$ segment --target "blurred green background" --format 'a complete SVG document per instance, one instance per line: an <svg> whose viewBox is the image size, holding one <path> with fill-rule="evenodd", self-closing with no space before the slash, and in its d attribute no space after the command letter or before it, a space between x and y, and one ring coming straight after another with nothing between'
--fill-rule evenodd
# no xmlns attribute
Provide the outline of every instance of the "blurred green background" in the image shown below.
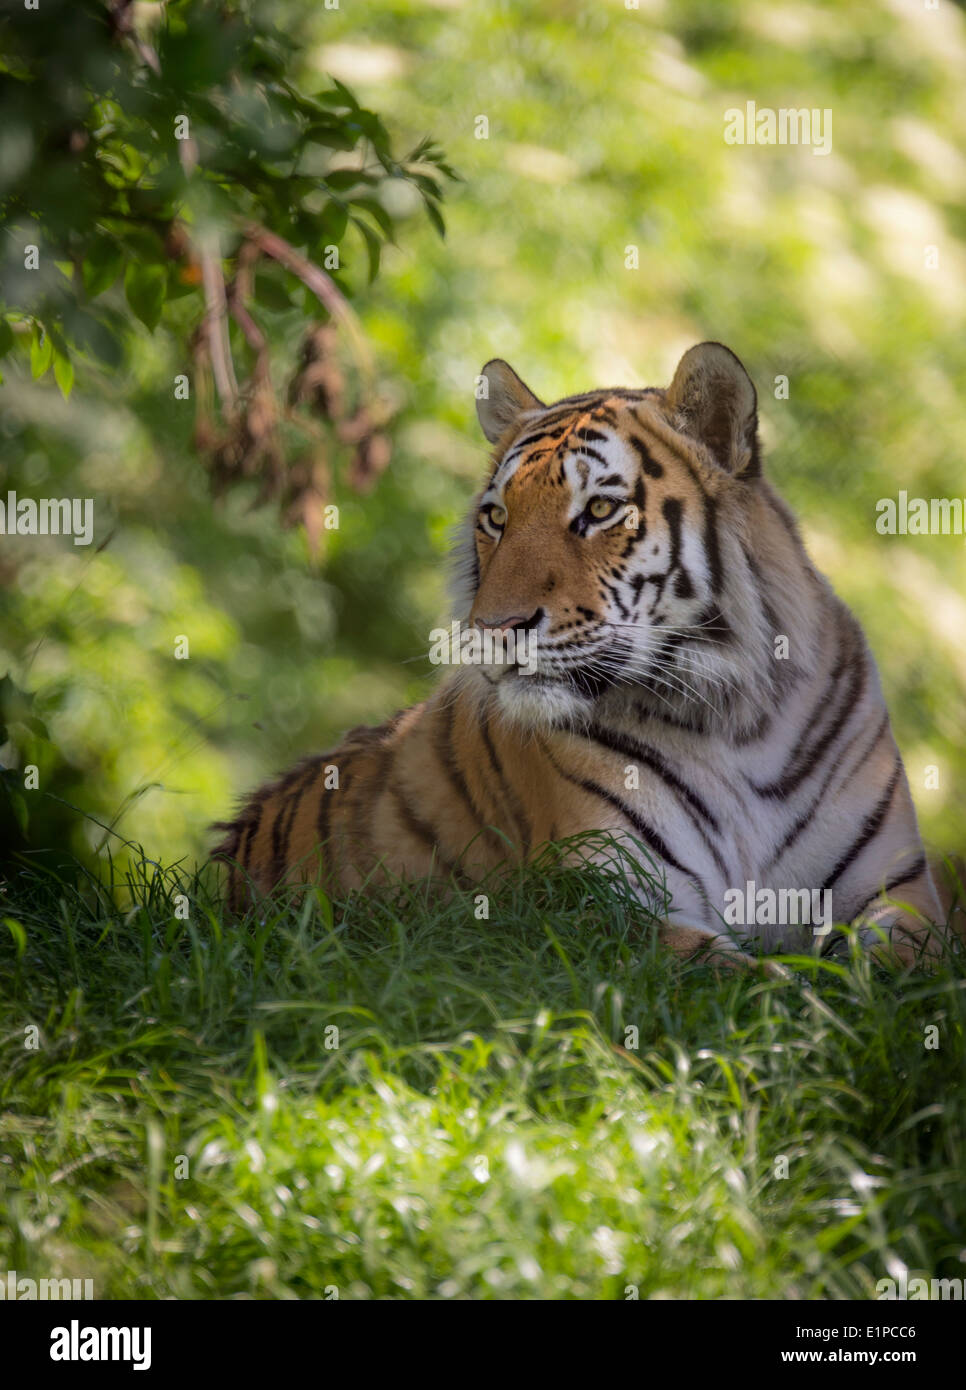
<svg viewBox="0 0 966 1390"><path fill-rule="evenodd" d="M297 83L310 92L335 75L378 111L402 147L433 135L464 180L447 191L445 242L436 237L411 189L387 188L399 236L369 288L361 248L346 250L345 274L387 387L398 401L391 467L368 495L333 482L341 520L314 559L301 530L281 530L277 509L237 489L215 504L192 446L193 405L172 401L172 377L188 367L175 335L133 327L134 348L117 372L79 372L70 399L13 363L0 394L0 492L94 498L98 552L47 538L0 539L0 669L29 694L50 739L12 738L0 762L41 764L40 788L84 810L165 861L204 854L207 825L256 782L359 722L377 722L432 687L426 634L445 615L447 534L472 495L488 454L474 415L473 379L488 357L505 356L544 400L598 385L666 384L683 349L707 337L738 352L758 385L767 470L802 520L810 551L863 621L878 660L926 837L940 850L962 851L966 832L966 567L963 536L879 536L875 501L897 494L966 497L966 209L966 29L960 9L908 0L864 4L673 2L542 3L290 4L262 6L298 43ZM725 111L753 99L760 106L832 109L833 151L725 144ZM84 856L105 853L104 830L54 801L32 801L31 821ZM263 316L273 340L294 352L305 320L296 309ZM175 638L189 637L190 660L174 660ZM775 398L775 377L788 376L788 399ZM638 247L638 269L626 268L628 246Z"/></svg>

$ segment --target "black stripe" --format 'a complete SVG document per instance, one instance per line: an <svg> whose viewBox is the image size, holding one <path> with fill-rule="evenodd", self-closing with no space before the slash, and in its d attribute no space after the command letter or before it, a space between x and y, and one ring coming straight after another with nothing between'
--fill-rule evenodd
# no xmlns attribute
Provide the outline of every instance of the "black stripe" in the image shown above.
<svg viewBox="0 0 966 1390"><path fill-rule="evenodd" d="M694 623L694 627L700 629L697 638L705 638L709 643L713 641L723 645L731 641L735 635L719 606L713 605L701 610ZM697 640L685 637L684 641L691 640Z"/></svg>
<svg viewBox="0 0 966 1390"><path fill-rule="evenodd" d="M897 756L893 772L886 789L873 811L866 819L859 835L841 857L822 887L821 892L830 889L879 831L884 823L898 783L902 768L901 758Z"/></svg>
<svg viewBox="0 0 966 1390"><path fill-rule="evenodd" d="M325 776L323 773L316 823L316 835L318 847L325 847L329 837L332 807L329 798L329 789L325 784ZM341 767L339 767L339 775L341 780Z"/></svg>
<svg viewBox="0 0 966 1390"><path fill-rule="evenodd" d="M453 745L453 735L455 720L456 705L450 704L446 711L435 740L435 747L437 755L452 787L469 811L472 823L490 838L491 843L496 839L501 849L505 850L505 846L488 824L486 816L476 804L465 778L456 761Z"/></svg>
<svg viewBox="0 0 966 1390"><path fill-rule="evenodd" d="M723 572L717 524L717 500L709 495L692 460L678 443L658 435L659 442L687 471L702 500L704 520L704 547L707 556L712 593L719 593L723 584ZM649 427L649 423L635 411L637 422L646 431Z"/></svg>
<svg viewBox="0 0 966 1390"><path fill-rule="evenodd" d="M273 882L277 882L281 877L286 866L292 833L301 802L323 759L319 754L307 760L300 769L303 774L301 781L289 797L289 813L284 828L276 840L275 831L280 827L273 828Z"/></svg>
<svg viewBox="0 0 966 1390"><path fill-rule="evenodd" d="M643 402L649 394L653 394L653 388L626 388L615 387L611 388L602 388L594 392L587 393L582 397L573 397L568 399L591 399L596 396L602 396L605 400L615 398L627 401Z"/></svg>
<svg viewBox="0 0 966 1390"><path fill-rule="evenodd" d="M617 606L622 618L626 620L632 616L631 610L628 609L624 603L618 590L607 580L601 578L602 598L605 591Z"/></svg>
<svg viewBox="0 0 966 1390"><path fill-rule="evenodd" d="M638 424L646 433L650 432L658 441L677 461L683 465L697 486L703 491L694 462L687 452L683 442L671 426L667 426L669 437L665 437L649 417L642 417L638 411L632 412Z"/></svg>
<svg viewBox="0 0 966 1390"><path fill-rule="evenodd" d="M576 455L584 455L601 464L606 464L607 460L601 453L592 447L585 444L585 437L582 431L574 446L570 446L570 452Z"/></svg>
<svg viewBox="0 0 966 1390"><path fill-rule="evenodd" d="M694 789L687 785L657 751L623 734L608 730L599 725L594 725L581 736L623 756L629 757L642 764L676 792L685 803L685 811L712 857L720 873L727 878L728 869L717 846L711 839L701 823L702 818L715 833L720 835L720 823L707 804Z"/></svg>
<svg viewBox="0 0 966 1390"><path fill-rule="evenodd" d="M753 725L746 729L732 734L732 742L734 747L744 747L752 743L760 741L764 738L773 721L770 712L762 711L758 715Z"/></svg>
<svg viewBox="0 0 966 1390"><path fill-rule="evenodd" d="M795 776L784 779L784 794L798 786L812 771L842 732L855 711L864 690L867 674L867 665L864 652L860 646L856 656L847 668L849 672L848 683L839 706L825 732L813 747L805 751L803 763Z"/></svg>
<svg viewBox="0 0 966 1390"><path fill-rule="evenodd" d="M750 572L758 601L773 638L782 631L782 625L772 604L766 593L764 575L759 565L748 549L743 544L742 549L743 556Z"/></svg>
<svg viewBox="0 0 966 1390"><path fill-rule="evenodd" d="M843 761L863 733L861 728L845 746L833 763L808 809L798 818L765 868L765 872L774 865L811 822L822 805L827 791L834 778L841 773ZM864 763L874 750L889 722L888 713L885 713L873 738L853 767L845 775L850 778Z"/></svg>
<svg viewBox="0 0 966 1390"><path fill-rule="evenodd" d="M335 755L323 756L322 766L335 766L338 774L338 784L336 788L326 788L325 783L325 775L323 771L316 825L317 847L324 848L330 839L330 824L333 807L329 795L337 790L344 794L350 784L348 769L363 750L358 748L344 755L342 763L335 762Z"/></svg>
<svg viewBox="0 0 966 1390"><path fill-rule="evenodd" d="M453 870L453 863L443 855L439 837L433 826L419 816L408 800L398 783L394 781L390 785L389 790L402 822L408 831L434 853L443 868L448 872Z"/></svg>
<svg viewBox="0 0 966 1390"><path fill-rule="evenodd" d="M638 700L634 705L635 714L643 721L654 721L689 733L706 732L703 710L695 706L688 706L686 718L679 718L676 714L654 708L646 702ZM657 696L656 685L660 683L655 677L647 681L640 682L642 686Z"/></svg>
<svg viewBox="0 0 966 1390"><path fill-rule="evenodd" d="M841 732L853 714L865 684L867 674L864 648L860 644L852 660L839 663L834 674L831 690L822 694L797 742L797 750L790 763L775 782L762 786L745 779L759 796L785 800L807 778ZM810 732L820 724L844 677L848 680L843 696L833 711L831 721L825 731L811 747L803 746ZM840 617L839 652L843 646L841 632L845 621Z"/></svg>
<svg viewBox="0 0 966 1390"><path fill-rule="evenodd" d="M370 793L365 801L359 799L354 809L357 813L353 826L358 852L368 850L378 863L380 856L375 846L373 831L373 821L380 801L386 790L386 774L387 766L394 758L395 750L391 745L384 743L373 750L375 754L374 764L367 779L362 784L363 794Z"/></svg>
<svg viewBox="0 0 966 1390"><path fill-rule="evenodd" d="M275 790L279 800L279 808L275 816L271 830L272 862L271 875L273 884L278 881L284 852L283 843L287 845L286 825L290 812L290 802L286 797L287 792L304 773L304 767L297 767L289 772Z"/></svg>
<svg viewBox="0 0 966 1390"><path fill-rule="evenodd" d="M660 754L646 745L631 737L595 724L582 736L605 747L614 752L631 757L645 765L684 798L692 809L708 823L716 832L720 833L720 824L708 805L699 794L686 784Z"/></svg>
<svg viewBox="0 0 966 1390"><path fill-rule="evenodd" d="M852 922L857 921L870 905L881 896L885 896L904 884L920 876L926 870L926 859L924 854L920 853L911 866L898 872L881 887L875 891L852 915Z"/></svg>
<svg viewBox="0 0 966 1390"><path fill-rule="evenodd" d="M615 808L634 827L640 838L654 854L656 858L661 859L693 881L705 896L702 882L698 876L678 861L655 829L621 799L593 780L584 778L561 767L549 752L545 744L540 744L554 769L568 781L595 795Z"/></svg>
<svg viewBox="0 0 966 1390"><path fill-rule="evenodd" d="M670 559L668 569L668 574L678 566L681 546L681 530L682 504L678 498L668 498L663 503L662 512L669 529L670 537Z"/></svg>
<svg viewBox="0 0 966 1390"><path fill-rule="evenodd" d="M717 501L702 490L704 501L704 546L708 564L712 594L720 593L723 582L723 570L717 525Z"/></svg>
<svg viewBox="0 0 966 1390"><path fill-rule="evenodd" d="M533 423L534 428L543 428L545 434L549 427L564 426L560 433L561 437L575 427L576 419L582 412L578 405L563 402L556 406L548 408L546 415Z"/></svg>
<svg viewBox="0 0 966 1390"><path fill-rule="evenodd" d="M593 702L598 700L606 690L620 683L620 677L615 673L595 674L582 667L567 671L567 678L571 686L575 691L586 699Z"/></svg>
<svg viewBox="0 0 966 1390"><path fill-rule="evenodd" d="M264 792L252 805L252 815L242 835L237 855L238 862L246 872L249 867L249 858L254 840L260 827L264 806L268 793Z"/></svg>
<svg viewBox="0 0 966 1390"><path fill-rule="evenodd" d="M501 464L510 461L515 454L529 446L547 439L557 440L563 437L568 431L566 426L555 432L549 429L540 429L534 431L512 444L503 457Z"/></svg>
<svg viewBox="0 0 966 1390"><path fill-rule="evenodd" d="M773 512L787 532L793 543L793 549L800 554L802 548L801 538L794 518L787 506L776 494L766 492L764 495ZM811 565L806 566L811 570Z"/></svg>
<svg viewBox="0 0 966 1390"><path fill-rule="evenodd" d="M490 731L490 715L487 714L480 727L481 736L493 770L508 803L513 817L516 821L521 833L523 856L527 857L530 850L532 831L529 819L518 795L505 776L502 764L494 745Z"/></svg>
<svg viewBox="0 0 966 1390"><path fill-rule="evenodd" d="M628 434L627 439L639 457L642 469L647 475L653 478L662 478L664 470L662 466L653 458L644 441L634 434Z"/></svg>

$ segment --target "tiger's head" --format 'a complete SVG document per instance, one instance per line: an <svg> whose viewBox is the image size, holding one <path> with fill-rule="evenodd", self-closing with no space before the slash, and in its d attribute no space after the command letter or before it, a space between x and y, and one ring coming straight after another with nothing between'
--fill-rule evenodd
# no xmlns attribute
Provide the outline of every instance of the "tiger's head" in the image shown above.
<svg viewBox="0 0 966 1390"><path fill-rule="evenodd" d="M460 580L458 619L487 636L491 658L466 668L464 677L494 697L506 716L523 725L551 727L588 721L600 701L632 698L668 710L691 726L705 725L716 713L746 728L758 718L773 693L775 614L784 587L789 603L801 605L801 593L780 576L782 551L796 547L807 566L791 515L761 476L755 388L737 356L719 343L702 343L684 354L668 389L600 389L544 405L503 360L490 360L482 370L476 410L484 433L494 447L491 473L467 521L458 552Z"/></svg>

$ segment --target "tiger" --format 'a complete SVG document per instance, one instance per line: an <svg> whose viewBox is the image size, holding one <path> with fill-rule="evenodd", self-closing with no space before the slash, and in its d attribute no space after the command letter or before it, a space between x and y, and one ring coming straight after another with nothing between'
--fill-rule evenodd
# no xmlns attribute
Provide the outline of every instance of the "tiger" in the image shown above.
<svg viewBox="0 0 966 1390"><path fill-rule="evenodd" d="M573 856L604 864L616 843L640 866L633 894L656 915L659 939L679 957L747 964L779 952L836 954L853 938L904 968L936 955L941 911L873 656L859 623L807 555L794 515L763 473L756 388L736 354L718 342L703 342L684 353L668 387L595 389L545 405L502 358L488 361L477 379L476 414L492 452L487 477L454 541L453 616L459 632L481 635L479 660L459 661L429 697L376 728L354 728L334 750L308 758L253 794L229 823L214 856L230 864L229 898L237 905L285 884L321 884L334 894L433 877L466 886L576 836ZM786 903L785 922L757 908L762 892ZM808 914L809 896L833 906L818 927Z"/></svg>

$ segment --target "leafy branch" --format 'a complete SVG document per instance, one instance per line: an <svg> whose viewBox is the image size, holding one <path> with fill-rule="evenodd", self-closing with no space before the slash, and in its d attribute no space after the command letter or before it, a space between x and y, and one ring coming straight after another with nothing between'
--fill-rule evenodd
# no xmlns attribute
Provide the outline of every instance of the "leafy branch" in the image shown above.
<svg viewBox="0 0 966 1390"><path fill-rule="evenodd" d="M429 138L398 158L384 122L337 79L312 95L301 92L290 77L297 60L295 40L267 27L248 6L216 0L168 0L150 9L119 0L45 0L42 23L34 11L7 12L0 23L0 123L14 152L20 140L29 155L0 181L0 212L5 230L1 251L0 353L22 358L36 380L52 370L65 397L74 385L75 369L116 371L126 363L133 338L130 314L154 333L160 326L190 348L195 366L196 444L219 490L241 478L259 478L259 500L281 498L287 520L318 518L318 481L328 479L327 449L351 446L351 485L368 486L388 460L387 404L379 398L369 347L350 302L353 290L342 261L362 251L369 282L378 274L383 247L396 238L397 220L380 194L391 182L407 184L441 235L443 184L458 177ZM272 356L302 319L302 344L284 400L275 393ZM352 401L347 395L343 358L352 365Z"/></svg>

